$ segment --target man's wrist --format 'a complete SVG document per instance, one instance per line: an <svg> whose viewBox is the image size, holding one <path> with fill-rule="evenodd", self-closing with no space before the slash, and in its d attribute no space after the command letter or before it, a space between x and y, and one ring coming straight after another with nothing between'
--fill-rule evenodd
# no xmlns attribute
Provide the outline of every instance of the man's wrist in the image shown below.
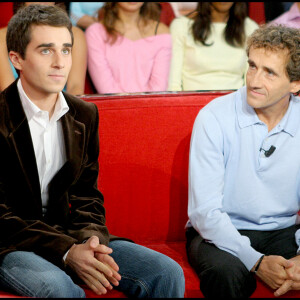
<svg viewBox="0 0 300 300"><path fill-rule="evenodd" d="M251 270L251 273L252 271L255 275L256 274L260 266L262 261L265 256L266 255L262 255L257 262L253 267Z"/></svg>

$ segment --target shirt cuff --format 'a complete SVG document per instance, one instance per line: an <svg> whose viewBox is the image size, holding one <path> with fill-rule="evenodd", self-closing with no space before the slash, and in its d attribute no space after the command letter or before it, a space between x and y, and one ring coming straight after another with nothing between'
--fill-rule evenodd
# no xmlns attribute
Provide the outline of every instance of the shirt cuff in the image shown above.
<svg viewBox="0 0 300 300"><path fill-rule="evenodd" d="M250 271L263 254L257 251L251 247L249 247L242 252L238 254L239 259L243 262L247 269Z"/></svg>
<svg viewBox="0 0 300 300"><path fill-rule="evenodd" d="M65 254L63 257L63 261L65 262L67 256L70 250L70 248Z"/></svg>

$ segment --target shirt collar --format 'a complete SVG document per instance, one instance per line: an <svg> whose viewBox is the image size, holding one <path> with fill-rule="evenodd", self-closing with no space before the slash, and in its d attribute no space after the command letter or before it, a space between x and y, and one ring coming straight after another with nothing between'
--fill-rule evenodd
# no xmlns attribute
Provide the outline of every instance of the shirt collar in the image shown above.
<svg viewBox="0 0 300 300"><path fill-rule="evenodd" d="M28 120L29 121L42 110L32 102L26 94L22 86L21 80L19 78L17 85L18 90L23 108L26 116ZM58 121L64 114L68 112L69 108L69 107L64 97L62 92L60 92L57 100L55 106L54 112L52 117L53 121Z"/></svg>
<svg viewBox="0 0 300 300"><path fill-rule="evenodd" d="M236 96L236 109L239 126L243 128L257 124L264 124L258 117L255 111L247 102L247 94L246 85L237 91ZM294 136L300 125L299 110L294 107L298 101L299 104L300 100L299 97L295 97L292 93L291 95L289 106L287 111L282 119L276 127L280 127L282 132L282 130L286 132L292 136Z"/></svg>

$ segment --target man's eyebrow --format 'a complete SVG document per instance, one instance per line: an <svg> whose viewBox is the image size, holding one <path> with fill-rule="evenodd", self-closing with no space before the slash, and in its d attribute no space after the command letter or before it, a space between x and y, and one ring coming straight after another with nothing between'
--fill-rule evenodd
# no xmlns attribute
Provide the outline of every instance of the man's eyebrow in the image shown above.
<svg viewBox="0 0 300 300"><path fill-rule="evenodd" d="M72 48L72 44L70 43L64 43L63 45L64 47L68 47Z"/></svg>
<svg viewBox="0 0 300 300"><path fill-rule="evenodd" d="M55 46L55 44L53 43L44 43L39 45L35 48L50 48ZM72 48L72 44L70 43L64 43L63 45L64 47L68 47Z"/></svg>
<svg viewBox="0 0 300 300"><path fill-rule="evenodd" d="M263 69L267 71L268 72L269 72L273 73L278 76L278 73L276 71L269 67L265 66L263 66ZM248 59L248 64L251 64L256 66L255 62L250 59Z"/></svg>
<svg viewBox="0 0 300 300"><path fill-rule="evenodd" d="M272 73L276 75L278 75L276 71L275 72L272 68L266 67L264 67L266 71Z"/></svg>

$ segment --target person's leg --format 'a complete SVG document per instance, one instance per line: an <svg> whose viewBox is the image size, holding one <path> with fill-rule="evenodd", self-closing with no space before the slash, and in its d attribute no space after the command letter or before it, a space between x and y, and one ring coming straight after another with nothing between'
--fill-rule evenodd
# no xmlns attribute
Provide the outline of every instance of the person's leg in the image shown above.
<svg viewBox="0 0 300 300"><path fill-rule="evenodd" d="M197 232L191 227L187 232L187 253L189 261L200 279L200 288L204 296L210 298L249 298L256 288L256 281L253 275L238 258L231 254L218 248L213 244L205 242Z"/></svg>
<svg viewBox="0 0 300 300"><path fill-rule="evenodd" d="M71 278L66 273L56 266L32 252L19 251L15 251L5 255L0 261L0 288L15 294L23 296L45 298L85 298L85 292L78 285L74 284Z"/></svg>
<svg viewBox="0 0 300 300"><path fill-rule="evenodd" d="M115 288L123 292L129 297L148 298L180 298L184 296L185 286L185 282L182 268L172 259L160 253L140 245L122 240L116 240L109 243L109 245L113 250L112 256L119 267L119 273L122 278L119 285Z"/></svg>
<svg viewBox="0 0 300 300"><path fill-rule="evenodd" d="M239 232L243 235L247 236L250 239L252 247L253 247L258 251L267 255L278 255L282 256L287 259L289 259L296 256L298 247L296 243L295 236L296 231L300 228L300 225L293 225L293 226L283 229L271 231L254 231L240 230Z"/></svg>

